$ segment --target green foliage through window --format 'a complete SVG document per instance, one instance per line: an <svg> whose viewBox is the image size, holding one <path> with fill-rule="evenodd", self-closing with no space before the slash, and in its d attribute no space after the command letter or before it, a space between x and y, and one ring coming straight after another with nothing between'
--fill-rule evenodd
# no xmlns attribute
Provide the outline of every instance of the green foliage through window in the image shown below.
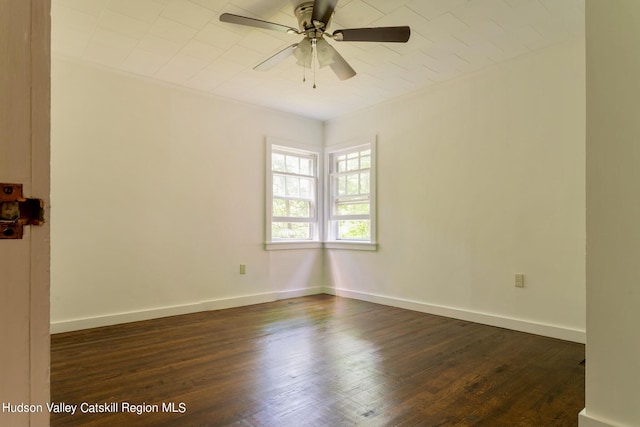
<svg viewBox="0 0 640 427"><path fill-rule="evenodd" d="M315 153L281 147L272 146L271 157L271 240L309 240L317 238L316 210L317 202L316 198L317 188L317 157Z"/></svg>
<svg viewBox="0 0 640 427"><path fill-rule="evenodd" d="M360 147L344 152L335 153L330 156L331 190L331 211L330 232L335 240L371 240L371 183L372 149Z"/></svg>

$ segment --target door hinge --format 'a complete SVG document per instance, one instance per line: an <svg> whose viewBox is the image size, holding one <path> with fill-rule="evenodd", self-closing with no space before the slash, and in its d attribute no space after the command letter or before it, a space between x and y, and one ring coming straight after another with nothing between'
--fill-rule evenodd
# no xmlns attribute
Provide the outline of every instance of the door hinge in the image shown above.
<svg viewBox="0 0 640 427"><path fill-rule="evenodd" d="M21 239L23 235L23 229L25 225L40 225L44 223L44 203L42 199L24 198L22 194L22 184L8 184L0 183L0 239Z"/></svg>

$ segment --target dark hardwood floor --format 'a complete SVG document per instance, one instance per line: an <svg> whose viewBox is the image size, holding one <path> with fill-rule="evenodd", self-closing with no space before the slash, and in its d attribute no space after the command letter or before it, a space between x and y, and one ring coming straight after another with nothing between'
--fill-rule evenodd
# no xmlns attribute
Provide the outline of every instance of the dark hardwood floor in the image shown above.
<svg viewBox="0 0 640 427"><path fill-rule="evenodd" d="M577 426L577 414L584 406L584 346L573 343L344 298L320 295L246 307L193 314L54 335L51 347L51 401L77 405L76 414L51 414L51 426L352 426ZM80 411L112 409L114 401L117 412L92 414Z"/></svg>

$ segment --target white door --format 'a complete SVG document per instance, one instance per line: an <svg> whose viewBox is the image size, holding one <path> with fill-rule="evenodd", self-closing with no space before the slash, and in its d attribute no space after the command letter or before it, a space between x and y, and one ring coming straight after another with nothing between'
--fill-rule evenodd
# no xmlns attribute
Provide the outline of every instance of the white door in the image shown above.
<svg viewBox="0 0 640 427"><path fill-rule="evenodd" d="M49 176L50 36L50 0L0 0L0 183L23 184L23 196L45 200L45 218L48 219ZM49 424L49 415L46 409L49 394L49 225L25 226L23 239L0 239L0 426L44 426ZM25 406L29 409L36 409L35 414L24 413Z"/></svg>

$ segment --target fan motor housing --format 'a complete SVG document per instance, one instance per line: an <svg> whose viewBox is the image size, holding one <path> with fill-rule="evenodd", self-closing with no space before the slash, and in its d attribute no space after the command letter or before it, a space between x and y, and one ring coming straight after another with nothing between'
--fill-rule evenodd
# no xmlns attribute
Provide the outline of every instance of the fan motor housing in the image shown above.
<svg viewBox="0 0 640 427"><path fill-rule="evenodd" d="M313 30L316 28L314 24L312 18L314 1L309 1L300 4L296 8L294 12L296 17L298 21L299 28L301 32L305 32L309 30ZM326 22L323 29L327 27L329 23Z"/></svg>

